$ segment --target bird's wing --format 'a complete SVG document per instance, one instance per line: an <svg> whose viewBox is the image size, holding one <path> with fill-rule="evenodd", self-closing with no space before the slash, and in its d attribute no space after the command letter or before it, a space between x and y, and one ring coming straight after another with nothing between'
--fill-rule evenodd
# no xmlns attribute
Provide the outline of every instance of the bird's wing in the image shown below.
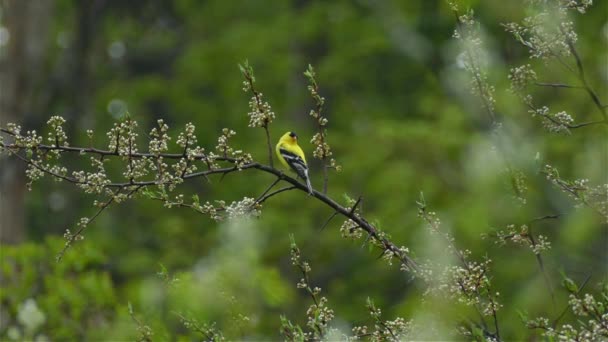
<svg viewBox="0 0 608 342"><path fill-rule="evenodd" d="M305 162L301 157L294 153L289 151L286 149L281 147L279 150L280 155L284 158L288 165L303 179L307 179L308 168Z"/></svg>

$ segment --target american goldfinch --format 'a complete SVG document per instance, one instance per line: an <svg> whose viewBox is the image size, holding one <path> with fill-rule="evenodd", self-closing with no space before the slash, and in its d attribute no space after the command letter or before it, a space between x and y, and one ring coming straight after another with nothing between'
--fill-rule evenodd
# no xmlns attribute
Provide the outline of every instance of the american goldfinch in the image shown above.
<svg viewBox="0 0 608 342"><path fill-rule="evenodd" d="M293 132L286 132L279 140L276 146L276 153L279 160L285 167L295 171L298 176L306 181L306 186L307 184L309 194L312 196L313 192L308 173L308 168L303 150L299 146L297 142L297 135Z"/></svg>

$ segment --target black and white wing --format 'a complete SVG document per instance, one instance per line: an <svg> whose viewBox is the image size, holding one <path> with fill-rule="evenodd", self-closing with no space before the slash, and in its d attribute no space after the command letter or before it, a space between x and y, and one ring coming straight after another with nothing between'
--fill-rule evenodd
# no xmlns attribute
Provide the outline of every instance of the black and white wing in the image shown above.
<svg viewBox="0 0 608 342"><path fill-rule="evenodd" d="M305 162L301 157L296 154L289 151L283 148L280 148L279 151L280 154L285 160L291 169L297 173L299 177L305 180L308 191L310 195L313 195L313 191L312 187L308 173L308 168Z"/></svg>
<svg viewBox="0 0 608 342"><path fill-rule="evenodd" d="M280 148L279 151L281 155L285 160L291 169L297 173L300 178L304 179L308 179L308 168L306 164L303 159L299 156L283 148Z"/></svg>

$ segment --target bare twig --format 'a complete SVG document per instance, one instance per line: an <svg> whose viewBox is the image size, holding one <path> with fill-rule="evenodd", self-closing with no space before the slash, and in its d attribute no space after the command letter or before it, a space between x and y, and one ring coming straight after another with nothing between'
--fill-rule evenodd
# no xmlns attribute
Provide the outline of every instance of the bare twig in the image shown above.
<svg viewBox="0 0 608 342"><path fill-rule="evenodd" d="M255 203L259 203L261 198L263 198L279 181L280 183L281 178L279 177L277 177L274 182L270 184L267 188L255 201Z"/></svg>
<svg viewBox="0 0 608 342"><path fill-rule="evenodd" d="M325 229L325 228L333 218L339 214L338 210L337 212L336 210L325 222L321 227L320 229L321 231Z"/></svg>
<svg viewBox="0 0 608 342"><path fill-rule="evenodd" d="M363 196L359 196L357 200L351 208L350 210L350 214L353 214L355 211L357 207L361 202L363 198L361 197Z"/></svg>
<svg viewBox="0 0 608 342"><path fill-rule="evenodd" d="M584 89L584 87L580 86L576 86L564 84L556 83L548 83L536 82L535 85L540 86L550 87L559 88L567 88L580 89Z"/></svg>
<svg viewBox="0 0 608 342"><path fill-rule="evenodd" d="M270 134L268 125L267 124L264 128L266 136L266 139L268 151L268 158L270 167L274 167L273 164L272 145L271 146Z"/></svg>
<svg viewBox="0 0 608 342"><path fill-rule="evenodd" d="M272 197L280 193L291 190L296 189L296 187L294 186L288 186L276 190L265 195L260 197L259 199L255 201L256 204L260 204L264 202L271 197Z"/></svg>
<svg viewBox="0 0 608 342"><path fill-rule="evenodd" d="M540 221L550 219L557 219L561 216L558 214L554 214L552 215L547 215L540 217L534 219L529 222L532 223L537 221Z"/></svg>

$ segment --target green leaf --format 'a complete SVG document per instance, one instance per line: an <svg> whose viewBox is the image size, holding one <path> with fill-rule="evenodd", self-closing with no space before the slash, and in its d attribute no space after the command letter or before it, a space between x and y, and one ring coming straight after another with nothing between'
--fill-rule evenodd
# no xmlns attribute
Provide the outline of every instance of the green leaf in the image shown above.
<svg viewBox="0 0 608 342"><path fill-rule="evenodd" d="M516 311L522 323L526 324L527 323L529 319L528 320L528 315L527 311L524 311L518 310Z"/></svg>
<svg viewBox="0 0 608 342"><path fill-rule="evenodd" d="M565 272L562 270L560 273L562 277L562 285L571 293L577 293L579 292L579 288L573 280L566 276Z"/></svg>
<svg viewBox="0 0 608 342"><path fill-rule="evenodd" d="M294 236L293 234L289 234L290 242L291 249L292 248L297 248L297 247Z"/></svg>

